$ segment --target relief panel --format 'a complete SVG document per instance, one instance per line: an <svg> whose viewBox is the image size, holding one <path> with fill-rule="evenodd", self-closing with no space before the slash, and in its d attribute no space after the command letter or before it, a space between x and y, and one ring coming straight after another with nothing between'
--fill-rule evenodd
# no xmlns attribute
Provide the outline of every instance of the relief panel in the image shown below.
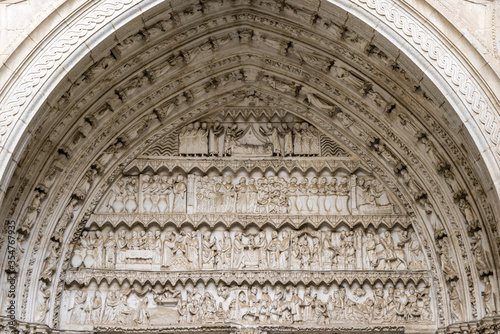
<svg viewBox="0 0 500 334"><path fill-rule="evenodd" d="M315 326L330 326L334 324L341 324L347 321L354 326L389 324L429 324L433 319L433 309L429 286L422 282L404 284L400 282L395 284L379 282L375 284L337 283L307 286L302 284L256 284L230 285L210 283L196 283L188 282L162 286L119 284L115 282L111 284L96 284L95 281L87 287L82 288L74 284L64 292L62 307L63 327L75 329L108 328L114 327L183 326L218 324Z"/></svg>
<svg viewBox="0 0 500 334"><path fill-rule="evenodd" d="M291 114L260 108L230 108L215 116L203 118L183 126L157 141L130 163L104 195L75 244L66 275L61 304L61 328L104 331L114 328L177 327L207 325L287 325L317 327L349 323L355 327L410 324L415 328L427 328L435 323L429 267L412 220L385 184L345 148L310 124Z"/></svg>

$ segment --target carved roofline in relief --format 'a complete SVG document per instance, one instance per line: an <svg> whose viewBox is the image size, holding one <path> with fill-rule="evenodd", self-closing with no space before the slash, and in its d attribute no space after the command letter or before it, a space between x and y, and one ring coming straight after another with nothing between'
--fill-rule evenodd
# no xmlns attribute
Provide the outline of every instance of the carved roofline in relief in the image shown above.
<svg viewBox="0 0 500 334"><path fill-rule="evenodd" d="M391 228L399 224L405 229L413 225L408 216L404 215L332 215L296 215L278 214L274 215L264 214L250 214L222 213L212 214L202 213L196 214L174 213L165 214L153 213L145 213L141 214L129 213L101 213L103 214L94 213L90 217L86 226L96 225L100 227L109 224L115 227L121 224L125 224L129 226L139 223L146 227L153 224L163 227L168 224L174 224L178 226L188 224L197 227L203 224L207 224L211 227L221 223L228 227L238 223L244 227L251 226L263 226L268 224L276 228L288 225L298 228L308 224L314 227L318 227L326 223L332 227L336 227L342 224L346 224L351 228L360 224L364 227L372 226L376 228L382 225Z"/></svg>

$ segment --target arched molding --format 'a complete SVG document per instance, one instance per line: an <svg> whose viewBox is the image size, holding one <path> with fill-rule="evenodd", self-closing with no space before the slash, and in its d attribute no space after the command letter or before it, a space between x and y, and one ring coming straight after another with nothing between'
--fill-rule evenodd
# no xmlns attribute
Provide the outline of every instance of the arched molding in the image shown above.
<svg viewBox="0 0 500 334"><path fill-rule="evenodd" d="M483 315L479 305L481 298L481 286L479 282L479 275L473 265L474 261L471 252L467 235L468 230L454 200L442 179L426 158L422 150L410 148L412 141L410 137L403 138L405 134L394 133L388 125L388 121L380 115L381 111L388 113L392 112L375 106L373 102L369 102L358 96L346 98L346 102L332 95L336 88L341 90L339 94L349 94L349 88L343 91L340 85L328 92L322 91L322 87L318 80L309 87L302 81L302 85L310 95L301 95L302 100L294 98L292 92L285 92L275 91L261 84L255 85L231 85L231 89L240 88L258 91L267 96L271 96L270 100L277 106L281 103L292 112L299 114L312 123L322 128L325 132L354 143L353 148L358 147L358 154L368 161L373 161L374 169L389 175L386 180L393 185L396 192L398 188L405 188L405 184L394 170L396 165L388 162L380 153L370 147L370 140L381 140L389 149L393 151L395 156L406 164L412 175L425 189L435 209L439 208L441 217L447 216L445 227L449 236L452 240L456 261L460 263L460 294L467 306L468 313L473 313L465 319L471 321ZM28 256L24 257L24 263L36 263L34 269L22 268L28 272L21 285L30 285L30 289L26 289L22 297L22 305L36 307L37 292L39 287L35 278L41 269L42 261L46 256L50 238L57 232L56 226L61 218L75 190L84 180L83 172L90 169L98 170L94 166L103 150L122 134L137 132L132 139L132 144L126 156L121 157L121 162L117 160L110 164L114 166L114 172L109 172L107 164L104 175L100 177L99 185L103 187L98 190L92 185L90 191L85 198L84 210L78 211L78 215L72 223L72 228L71 232L64 233L64 261L58 261L58 278L67 264L72 248L68 248L78 235L79 228L77 224L85 219L86 215L90 214L96 202L113 180L112 174L116 176L123 166L124 161L132 159L145 147L138 147L151 133L139 133L136 129L140 127L140 123L125 123L136 116L148 116L155 122L155 127L149 130L157 131L161 127L167 125L166 129L194 119L204 112L221 107L226 103L223 98L211 104L199 104L199 95L191 100L187 99L181 103L182 106L163 123L157 113L151 113L152 109L161 108L164 101L159 99L138 104L136 109L132 108L127 112L123 104L116 106L114 122L109 121L108 126L101 135L93 134L89 138L87 143L76 152L64 152L64 148L57 147L65 153L74 154L61 175L65 176L64 181L60 180L55 183L59 191L56 193L51 191L46 203L50 203L50 207L46 206L33 232L38 236L30 236L34 242L27 251ZM16 115L23 115L17 124L21 127L12 130L17 137L5 134L3 138L7 138L4 149L11 148L17 157L9 160L7 151L3 150L6 164L23 159L24 150L17 145L26 145L29 141L37 136L34 129L29 129L32 120L37 124L43 124L43 111L51 110L60 113L68 106L57 105L61 95L54 92L70 85L77 80L77 76L81 74L84 63L96 62L105 54L109 46L116 45L116 41L110 42L114 38L121 42L131 32L141 31L146 25L144 15L149 15L146 9L134 1L126 1L122 3L107 1L106 14L94 16L89 13L87 24L103 25L99 31L100 36L92 35L86 43L78 46L78 40L86 38L92 32L91 28L85 33L80 30L81 37L73 36L68 39L62 39L62 44L75 41L73 54L76 58L58 59L63 65L58 72L52 73L48 70L40 77L47 82L39 85L47 91L46 95L39 96L30 100L30 94L20 93L17 100L7 100L10 104L14 101L20 105ZM362 36L365 32L370 38L374 35L366 32L366 26L356 26L356 17L365 18L371 11L388 18L389 25L395 22L395 27L412 38L412 44L420 46L424 45L420 51L425 55L430 51L428 59L408 47L403 47L404 52L398 54L397 58L407 58L418 66L416 71L421 73L411 73L415 76L420 76L422 87L427 88L426 80L437 84L441 88L441 92L448 95L442 98L444 105L457 106L457 110L462 110L462 117L467 116L465 109L459 106L467 106L483 115L482 120L488 129L483 131L490 130L490 144L484 144L489 147L495 145L495 123L492 117L492 109L481 109L486 100L481 94L479 86L472 85L463 79L466 71L463 67L458 73L453 69L458 68L459 62L440 53L439 47L427 50L425 44L415 36L423 37L420 32L415 32L412 24L399 17L396 22L394 18L386 13L395 11L388 9L389 4L383 5L376 1L368 3L366 11L362 10L357 7L350 7L350 2L342 3L350 14L345 15L346 19L345 23L346 31L357 28ZM496 230L494 215L490 206L495 204L497 199L496 195L492 198L481 195L479 200L474 201L473 208L482 218L487 217L483 222L485 228L484 232L494 232L489 237L490 250L495 253L496 260L498 250ZM421 221L425 221L425 210L421 209L415 201L414 194L408 192L400 196L406 199L408 213L416 214ZM433 241L433 233L421 226L419 233L429 246L426 250L427 256L434 259L434 265L438 266L436 250L432 245ZM437 299L441 306L439 326L444 326L457 321L449 320L449 316L446 306L446 292L438 292L441 296ZM266 69L269 77L287 80L301 80L299 78L270 67ZM458 175L460 183L468 184L464 187L471 190L474 186L464 175L469 174L467 167L462 166ZM23 194L26 208L29 203L29 191L23 193L23 187L32 188L29 180L22 180L23 185L14 185L19 193ZM311 96L325 96L327 101L339 106L340 111L331 106L321 107L321 103L314 103ZM171 92L168 99L184 94L188 91L183 89L201 88L194 83L190 83L188 87L177 88ZM109 45L101 51L96 51L95 55L90 50L90 57L85 60L80 60L81 55L76 56L77 53L88 54L82 50L89 50L95 47L99 50L99 45ZM94 108L104 107L101 103L114 94L119 95L119 100L124 100L120 93L113 92L114 89L94 103ZM58 287L56 294L51 296L51 306L57 306L58 294L61 290L62 280L59 278L54 280ZM476 185L481 193L481 188L489 184L488 181L496 179L494 174L490 173ZM128 73L126 78L122 78L120 83L115 82L117 92L125 84L132 80L135 73ZM77 125L73 125L69 133L58 140L58 145L78 133ZM12 164L6 167L10 172L3 174L6 186L17 165ZM31 320L34 316L34 308L24 310L23 320ZM387 33L386 38L391 38L395 45L404 45L400 36L391 36L391 33ZM491 164L483 155L487 153L481 152L483 160L479 161L481 168L491 168ZM441 273L434 280L436 286L446 286L445 279ZM122 25L127 27L128 33L117 28L115 35L107 33L107 29L113 27L113 29ZM38 169L47 171L51 158L47 153L42 159L47 159L40 164L46 167ZM21 214L23 205L17 207L13 205L14 213L4 213L10 217ZM170 84L168 80L156 82L154 87L161 91L163 85ZM51 314L50 324L57 324L57 310L53 310ZM459 149L451 154L440 146L441 154L459 155L464 154ZM388 28L372 16L368 16L374 20L370 23L376 26ZM251 63L230 68L244 70L253 67ZM350 129L353 125L345 115L350 115L352 120L357 121L357 129ZM373 138L377 132L387 135L387 139ZM23 105L32 110L31 114L22 114ZM56 52L52 55L56 58L63 55L56 46ZM151 90L146 90L140 93L141 98L151 93ZM366 120L372 120L373 124L361 124L364 116ZM428 67L429 62L435 62L436 68ZM209 99L212 94L211 89L205 91ZM126 102L133 104L137 101L134 97ZM152 1L148 5L152 9L156 3ZM422 99L414 104L425 105ZM213 72L215 77L225 71ZM145 141L149 145L152 141L151 137ZM131 16L135 16L135 21L129 22ZM482 149L478 141L475 148ZM70 63L76 66L72 72ZM458 91L454 91L453 85L457 86ZM326 6L325 11L334 8ZM286 62L286 57L282 57L281 61ZM28 132L23 132L22 127L26 128ZM473 139L477 141L477 136L472 135ZM66 76L69 81L61 80ZM490 154L496 159L495 152ZM293 62L289 62L288 66L293 66ZM8 203L14 202L10 197ZM315 76L320 77L318 70ZM406 106L402 106L407 114ZM441 110L439 105L435 110ZM463 166L469 166L466 161ZM23 88L22 92L29 92ZM209 81L203 83L209 85ZM478 96L484 100L478 100ZM10 110L16 110L17 106ZM86 199L92 199L91 203ZM436 53L438 57L433 58ZM203 93L202 89L197 91ZM379 115L375 115L378 111ZM470 129L478 129L474 127Z"/></svg>

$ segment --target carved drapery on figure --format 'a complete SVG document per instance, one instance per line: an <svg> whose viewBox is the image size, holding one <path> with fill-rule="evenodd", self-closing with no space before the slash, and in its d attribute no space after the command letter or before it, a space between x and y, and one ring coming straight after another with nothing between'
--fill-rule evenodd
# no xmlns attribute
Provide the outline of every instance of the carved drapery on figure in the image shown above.
<svg viewBox="0 0 500 334"><path fill-rule="evenodd" d="M71 263L74 268L95 268L125 270L167 270L171 271L226 270L311 270L319 271L330 270L419 270L427 268L423 255L422 249L414 231L396 226L389 228L383 226L366 228L360 227L349 229L344 227L315 229L303 228L297 231L286 228L278 229L266 227L259 230L234 228L211 230L205 228L193 229L188 227L180 229L152 227L147 228L143 227L120 227L116 229L107 227L91 231L84 231L74 251Z"/></svg>
<svg viewBox="0 0 500 334"><path fill-rule="evenodd" d="M350 284L337 282L320 286L306 286L302 284L254 284L230 285L222 284L178 284L174 286L142 288L127 284L109 286L92 284L92 287L84 288L74 285L65 292L64 314L69 314L65 323L75 328L85 329L94 326L101 329L116 326L132 327L165 326L191 326L197 324L226 324L237 323L249 325L329 326L347 321L353 324L364 325L373 325L403 323L417 325L430 323L433 319L432 301L429 286L423 282L394 284L380 281L374 285L354 283Z"/></svg>

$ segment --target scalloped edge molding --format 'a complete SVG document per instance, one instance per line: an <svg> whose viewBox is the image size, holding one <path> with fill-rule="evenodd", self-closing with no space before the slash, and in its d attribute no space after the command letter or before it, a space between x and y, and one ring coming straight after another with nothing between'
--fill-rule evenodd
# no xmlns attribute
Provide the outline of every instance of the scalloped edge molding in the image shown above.
<svg viewBox="0 0 500 334"><path fill-rule="evenodd" d="M77 8L68 17L72 19L63 21L37 45L31 48L29 55L10 76L0 94L0 201L2 200L16 166L17 161L29 139L28 126L48 96L68 73L73 68L90 53L91 47L97 45L146 10L164 2L160 0L101 0L89 2ZM463 65L469 63L465 57L459 59L456 45L452 47L439 30L431 22L424 28L420 21L422 17L412 8L400 5L390 0L341 0L335 4L375 29L396 46L400 46L403 51L432 81L443 93L462 121L467 130L471 133L492 178L495 182L496 195L500 194L500 124L498 111L493 108L494 101L490 100L483 88L475 77L482 79L474 67ZM0 70L6 72L10 70L4 66Z"/></svg>

